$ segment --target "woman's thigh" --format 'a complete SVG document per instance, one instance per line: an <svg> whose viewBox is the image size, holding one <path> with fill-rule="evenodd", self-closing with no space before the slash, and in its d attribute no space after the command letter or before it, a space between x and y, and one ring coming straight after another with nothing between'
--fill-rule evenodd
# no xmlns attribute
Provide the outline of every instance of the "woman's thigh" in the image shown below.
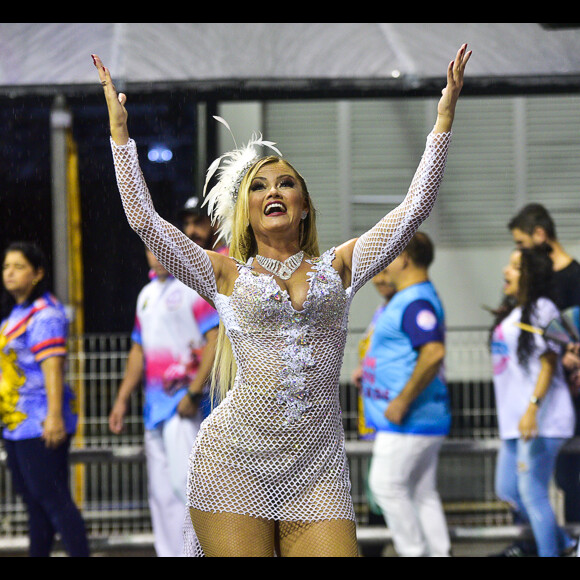
<svg viewBox="0 0 580 580"><path fill-rule="evenodd" d="M359 556L356 535L356 526L354 521L341 519L335 519L309 523L295 522L279 522L279 551L281 556L292 557L355 557Z"/></svg>
<svg viewBox="0 0 580 580"><path fill-rule="evenodd" d="M206 512L190 508L190 515L195 532L206 557L270 557L274 555L275 549L275 521L240 514Z"/></svg>
<svg viewBox="0 0 580 580"><path fill-rule="evenodd" d="M191 508L190 515L197 536L206 557L270 557L277 554L283 557L355 557L359 556L356 536L356 523L349 520L330 520L312 523L290 522L281 522L237 514L205 512Z"/></svg>

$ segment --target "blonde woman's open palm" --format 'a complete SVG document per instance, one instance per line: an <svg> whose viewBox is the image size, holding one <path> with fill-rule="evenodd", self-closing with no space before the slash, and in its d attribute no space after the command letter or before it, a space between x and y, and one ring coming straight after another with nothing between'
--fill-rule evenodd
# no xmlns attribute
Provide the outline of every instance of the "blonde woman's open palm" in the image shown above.
<svg viewBox="0 0 580 580"><path fill-rule="evenodd" d="M101 60L98 56L93 54L92 56L94 64L97 69L100 82L103 87L105 97L108 109L111 134L114 141L119 145L127 143L128 138L127 122L128 114L125 105L127 98L124 93L117 93L109 71L103 64Z"/></svg>

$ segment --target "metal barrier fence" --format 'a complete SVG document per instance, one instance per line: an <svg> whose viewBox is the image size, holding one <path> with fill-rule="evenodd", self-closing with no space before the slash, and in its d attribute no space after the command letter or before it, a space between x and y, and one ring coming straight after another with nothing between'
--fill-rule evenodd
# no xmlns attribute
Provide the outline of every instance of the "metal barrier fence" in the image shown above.
<svg viewBox="0 0 580 580"><path fill-rule="evenodd" d="M151 527L147 498L147 480L142 450L143 437L142 398L140 391L133 396L125 432L119 436L111 434L108 428L108 415L121 381L130 344L129 335L88 335L72 341L69 365L69 381L83 394L79 434L73 442L71 476L74 496L82 511L92 542L103 541L111 547L119 537L125 542L151 540ZM449 330L445 364L452 404L453 421L452 432L442 452L439 473L439 486L450 527L492 527L504 529L512 524L510 514L505 505L495 497L493 485L497 430L486 330ZM347 345L341 392L347 448L351 466L352 492L359 525L364 528L369 522L369 509L365 490L371 442L357 441L357 390L347 383L356 359L357 334L353 333ZM27 535L27 519L24 506L14 492L1 447L0 449L0 550L23 544ZM562 498L554 488L553 499L561 520Z"/></svg>

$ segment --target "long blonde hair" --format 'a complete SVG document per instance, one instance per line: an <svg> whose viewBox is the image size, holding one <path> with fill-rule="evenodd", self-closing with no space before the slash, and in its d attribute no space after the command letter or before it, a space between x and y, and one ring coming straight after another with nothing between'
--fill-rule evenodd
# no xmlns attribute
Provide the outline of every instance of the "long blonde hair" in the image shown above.
<svg viewBox="0 0 580 580"><path fill-rule="evenodd" d="M301 186L303 194L308 205L308 213L305 219L301 221L299 245L301 250L311 257L319 256L319 249L316 225L316 211L314 207L304 179L287 161L276 156L269 156L260 159L248 170L241 182L234 212L231 241L229 249L229 256L244 263L257 254L257 243L252 229L249 222L249 199L250 185L255 176L262 167L268 164L280 162L284 164L295 173ZM212 404L223 399L233 384L237 369L230 341L226 335L224 324L220 321L216 353L212 371L211 392Z"/></svg>

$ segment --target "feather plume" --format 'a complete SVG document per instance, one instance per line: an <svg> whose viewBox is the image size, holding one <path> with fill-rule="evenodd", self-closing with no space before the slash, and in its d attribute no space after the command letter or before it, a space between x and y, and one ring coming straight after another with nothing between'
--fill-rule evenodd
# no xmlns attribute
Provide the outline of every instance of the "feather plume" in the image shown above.
<svg viewBox="0 0 580 580"><path fill-rule="evenodd" d="M274 142L264 140L261 134L253 134L249 142L242 147L238 147L229 125L222 117L214 116L214 118L228 129L233 138L235 149L222 155L212 162L207 172L203 192L205 198L203 205L208 205L208 213L212 219L213 224L218 223L218 232L221 238L229 245L231 238L235 205L240 185L245 174L261 157L261 147L268 147L281 157L281 153L275 146ZM215 186L207 194L206 191L209 183L215 174L218 180Z"/></svg>

